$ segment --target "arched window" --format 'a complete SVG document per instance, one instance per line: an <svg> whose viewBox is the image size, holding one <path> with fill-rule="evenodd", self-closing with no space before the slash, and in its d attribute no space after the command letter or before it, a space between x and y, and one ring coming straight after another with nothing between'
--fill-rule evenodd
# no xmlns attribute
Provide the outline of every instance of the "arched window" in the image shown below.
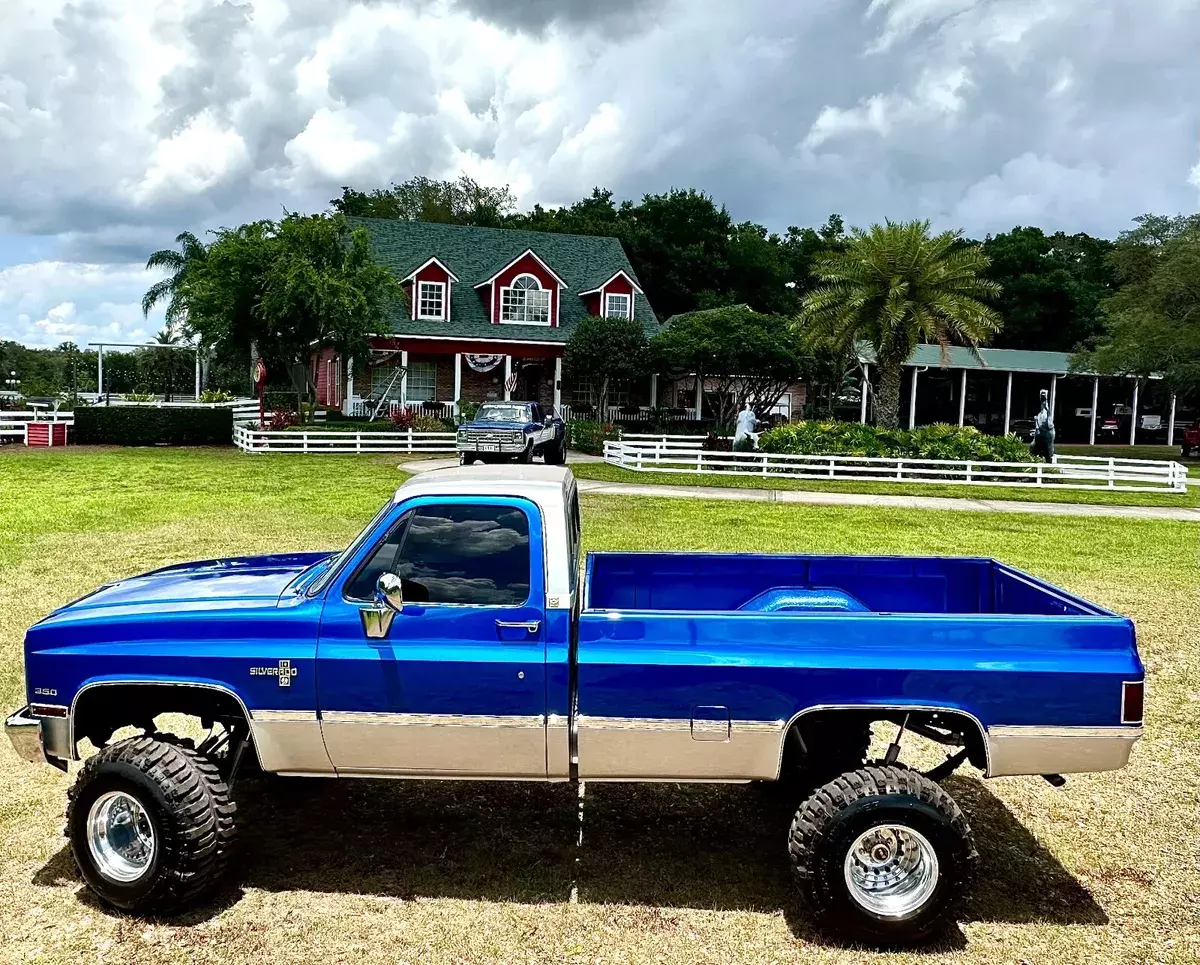
<svg viewBox="0 0 1200 965"><path fill-rule="evenodd" d="M550 325L550 292L542 288L537 278L529 274L522 274L513 280L510 286L501 287L501 303L500 322L505 323Z"/></svg>

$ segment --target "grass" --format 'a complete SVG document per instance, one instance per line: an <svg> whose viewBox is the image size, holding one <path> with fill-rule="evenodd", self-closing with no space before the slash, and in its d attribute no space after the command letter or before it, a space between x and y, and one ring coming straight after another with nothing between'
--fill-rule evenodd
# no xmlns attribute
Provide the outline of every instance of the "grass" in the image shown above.
<svg viewBox="0 0 1200 965"><path fill-rule="evenodd" d="M723 962L1194 963L1200 956L1200 837L1196 834L1200 780L1200 640L1196 525L1172 522L645 499L590 496L582 504L588 549L632 548L992 554L1136 618L1150 678L1147 735L1122 773L1074 777L1063 791L1035 779L980 780L958 775L948 785L975 828L981 857L980 880L962 926L930 952L881 956L832 944L813 932L796 901L783 859L785 813L758 789L737 786L591 785L586 789L583 848L577 848L576 790L564 785L264 780L239 783L243 858L220 900L175 923L148 921L105 911L82 890L60 833L68 777L0 752L0 962L253 962ZM231 451L147 450L0 453L0 696L6 709L21 703L20 641L29 622L105 580L174 561L236 553L331 547L346 542L399 482L395 456L248 457Z"/></svg>
<svg viewBox="0 0 1200 965"><path fill-rule="evenodd" d="M1200 506L1200 489L1191 486L1186 493L1148 492L1109 492L1102 490L1035 488L1013 488L994 486L972 486L934 483L897 483L854 481L822 481L814 479L796 479L711 473L663 472L641 472L601 463L572 463L572 471L580 478L649 485L665 485L855 493L863 494L948 497L965 499L1101 505L1154 506L1181 508Z"/></svg>

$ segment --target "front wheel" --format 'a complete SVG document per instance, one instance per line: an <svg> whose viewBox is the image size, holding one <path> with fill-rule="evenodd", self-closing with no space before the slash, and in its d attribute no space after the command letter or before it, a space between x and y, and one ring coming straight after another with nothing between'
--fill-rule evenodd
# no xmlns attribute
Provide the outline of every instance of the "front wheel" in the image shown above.
<svg viewBox="0 0 1200 965"><path fill-rule="evenodd" d="M102 749L85 763L69 795L66 831L75 861L85 882L102 900L120 909L143 914L168 914L196 904L215 889L223 877L234 838L236 806L215 762L184 745L137 736Z"/></svg>
<svg viewBox="0 0 1200 965"><path fill-rule="evenodd" d="M867 767L842 775L817 790L799 809L789 831L789 855L804 898L821 926L847 940L882 947L914 944L929 938L953 922L972 882L977 856L969 826L957 804L942 788L918 772L899 767Z"/></svg>
<svg viewBox="0 0 1200 965"><path fill-rule="evenodd" d="M544 456L545 463L549 465L563 465L566 461L566 439L564 434L562 438L552 443L545 449Z"/></svg>
<svg viewBox="0 0 1200 965"><path fill-rule="evenodd" d="M522 454L519 455L517 461L523 464L529 464L533 462L534 458L534 444L531 440Z"/></svg>

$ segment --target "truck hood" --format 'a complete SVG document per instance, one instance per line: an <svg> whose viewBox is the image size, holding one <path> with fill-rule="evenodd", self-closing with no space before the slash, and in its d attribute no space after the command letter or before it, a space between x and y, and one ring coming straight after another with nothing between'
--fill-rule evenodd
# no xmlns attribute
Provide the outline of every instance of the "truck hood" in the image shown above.
<svg viewBox="0 0 1200 965"><path fill-rule="evenodd" d="M285 589L301 572L333 555L327 552L242 557L178 564L104 585L92 593L53 612L43 623L70 622L100 615L97 611L130 613L137 610L187 609L256 606L277 601Z"/></svg>
<svg viewBox="0 0 1200 965"><path fill-rule="evenodd" d="M522 431L534 425L533 423L518 422L512 421L494 421L490 420L485 422L473 422L465 424L462 428L478 430L490 430L494 429L503 430L515 430Z"/></svg>

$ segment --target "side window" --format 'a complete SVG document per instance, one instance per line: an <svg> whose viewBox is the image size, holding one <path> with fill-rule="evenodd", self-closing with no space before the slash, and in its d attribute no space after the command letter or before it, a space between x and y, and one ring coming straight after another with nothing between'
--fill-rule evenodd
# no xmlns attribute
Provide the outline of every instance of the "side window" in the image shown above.
<svg viewBox="0 0 1200 965"><path fill-rule="evenodd" d="M378 576L387 570L401 577L405 599L415 603L483 604L516 606L525 603L529 597L531 565L528 518L522 510L506 506L432 505L416 510L395 544L390 533L354 580L346 595L354 599L370 599Z"/></svg>
<svg viewBox="0 0 1200 965"><path fill-rule="evenodd" d="M531 407L531 418L533 422L540 423L544 421L539 404L534 402Z"/></svg>
<svg viewBox="0 0 1200 965"><path fill-rule="evenodd" d="M395 563L406 530L413 516L413 512L406 512L390 529L373 553L346 585L344 595L347 599L369 601L373 600L378 579L384 572L396 572Z"/></svg>

